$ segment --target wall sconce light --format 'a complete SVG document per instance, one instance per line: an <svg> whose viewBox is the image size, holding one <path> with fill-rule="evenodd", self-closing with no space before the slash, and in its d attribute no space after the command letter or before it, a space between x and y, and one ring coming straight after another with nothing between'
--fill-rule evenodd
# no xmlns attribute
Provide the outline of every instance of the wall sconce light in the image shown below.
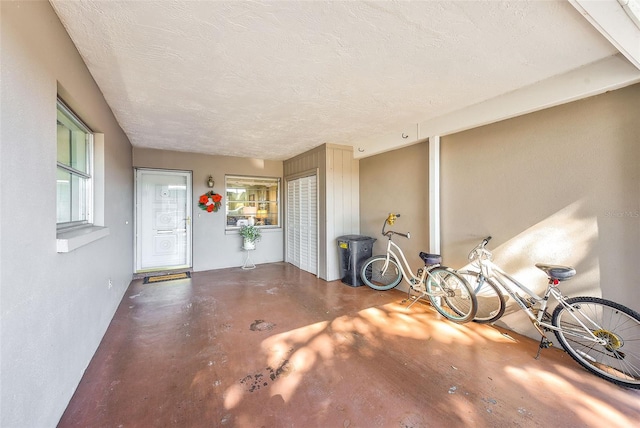
<svg viewBox="0 0 640 428"><path fill-rule="evenodd" d="M210 174L207 181L207 185L209 188L213 188L215 183L211 175Z"/></svg>

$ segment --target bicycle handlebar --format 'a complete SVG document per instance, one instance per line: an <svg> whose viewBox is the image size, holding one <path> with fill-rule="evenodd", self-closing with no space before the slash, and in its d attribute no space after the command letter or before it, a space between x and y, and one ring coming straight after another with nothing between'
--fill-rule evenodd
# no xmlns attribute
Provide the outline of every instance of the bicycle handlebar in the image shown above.
<svg viewBox="0 0 640 428"><path fill-rule="evenodd" d="M491 236L488 236L482 240L480 244L473 248L473 250L469 253L468 258L470 260L474 260L472 259L479 258L483 254L488 253L490 258L491 253L487 250L486 251L485 247L489 242L492 238Z"/></svg>
<svg viewBox="0 0 640 428"><path fill-rule="evenodd" d="M396 222L394 221L401 216L400 214L396 214L390 213L388 217L385 220L383 224L382 231L382 236L386 236L390 239L393 234L399 235L407 238L408 240L410 237L410 233L408 232L405 234L393 231L385 231L386 226L387 224L392 225Z"/></svg>

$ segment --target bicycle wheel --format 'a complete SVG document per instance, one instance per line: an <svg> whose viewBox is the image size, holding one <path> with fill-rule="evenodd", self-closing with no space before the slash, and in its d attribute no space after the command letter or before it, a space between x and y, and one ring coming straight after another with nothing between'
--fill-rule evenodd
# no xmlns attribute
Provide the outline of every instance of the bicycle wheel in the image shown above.
<svg viewBox="0 0 640 428"><path fill-rule="evenodd" d="M363 281L366 285L375 290L383 291L391 289L397 286L400 282L402 278L402 274L397 262L393 258L389 258L389 262L385 270L385 267L387 260L386 256L382 255L378 255L370 258L364 263L361 269L360 274Z"/></svg>
<svg viewBox="0 0 640 428"><path fill-rule="evenodd" d="M477 302L471 287L467 281L450 268L440 266L430 271L426 281L426 287L432 306L442 315L452 321L459 323L464 323L472 320L476 314L477 308Z"/></svg>
<svg viewBox="0 0 640 428"><path fill-rule="evenodd" d="M602 378L619 385L640 390L640 314L618 303L595 297L575 297L565 300L572 307L568 309L559 304L553 312L552 323L555 327L560 328L555 334L562 347L581 365L589 371ZM587 333L581 323L588 327L593 335L605 341L604 346L586 338Z"/></svg>
<svg viewBox="0 0 640 428"><path fill-rule="evenodd" d="M471 271L458 271L457 273L463 277L471 285L477 300L477 311L473 321L479 323L492 323L501 318L505 311L506 307L504 296L499 287L493 280L480 276L479 272Z"/></svg>

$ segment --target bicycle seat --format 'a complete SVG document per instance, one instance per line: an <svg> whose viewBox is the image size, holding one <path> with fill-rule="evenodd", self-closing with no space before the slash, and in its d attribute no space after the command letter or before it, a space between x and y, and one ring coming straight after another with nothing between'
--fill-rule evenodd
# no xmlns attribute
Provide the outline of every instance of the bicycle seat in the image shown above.
<svg viewBox="0 0 640 428"><path fill-rule="evenodd" d="M419 253L420 258L424 261L425 265L427 266L435 264L439 264L443 261L441 255L435 254L431 254L423 252Z"/></svg>
<svg viewBox="0 0 640 428"><path fill-rule="evenodd" d="M562 266L558 265L536 264L535 266L543 271L547 274L549 278L554 279L560 281L564 281L569 279L573 277L576 273L575 269L571 267Z"/></svg>

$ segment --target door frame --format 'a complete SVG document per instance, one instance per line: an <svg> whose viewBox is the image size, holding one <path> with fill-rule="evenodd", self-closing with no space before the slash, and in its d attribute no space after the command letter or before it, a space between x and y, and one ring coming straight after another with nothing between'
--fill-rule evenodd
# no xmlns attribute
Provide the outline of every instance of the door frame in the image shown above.
<svg viewBox="0 0 640 428"><path fill-rule="evenodd" d="M140 273L167 270L190 269L193 265L193 220L193 193L192 189L193 171L156 168L134 167L134 273ZM148 269L141 269L141 246L139 240L139 216L140 212L138 202L139 193L138 182L138 171L145 171L171 175L185 175L187 186L185 202L186 205L185 210L187 226L186 229L186 263L183 265L170 266L165 269L159 267Z"/></svg>

